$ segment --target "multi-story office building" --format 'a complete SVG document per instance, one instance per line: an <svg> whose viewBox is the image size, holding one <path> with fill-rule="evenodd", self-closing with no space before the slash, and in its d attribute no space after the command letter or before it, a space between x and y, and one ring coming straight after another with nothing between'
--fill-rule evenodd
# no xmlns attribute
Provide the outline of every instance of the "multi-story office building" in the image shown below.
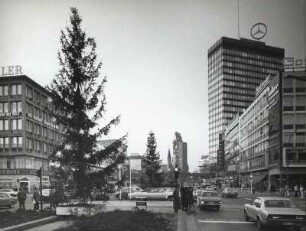
<svg viewBox="0 0 306 231"><path fill-rule="evenodd" d="M270 90L270 86L271 76L269 75L265 81L256 89L256 98L252 103L244 112L240 117L240 143L241 147L240 156L240 165L239 170L241 183L248 185L250 185L250 180L252 180L252 183L257 185L257 187L262 189L267 187L267 181L263 181L263 179L266 179L268 174L268 146L269 130L268 115L269 102L268 97Z"/></svg>
<svg viewBox="0 0 306 231"><path fill-rule="evenodd" d="M225 138L232 143L236 140L237 134L235 128L239 127L239 167L236 172L242 185L250 187L251 179L254 186L261 190L269 190L274 186L274 188L282 188L287 184L291 189L296 184L306 185L306 113L306 71L287 71L280 72L275 75L270 75L257 89L256 97L254 101L244 112L239 118L238 123L236 118L230 123L225 131ZM232 145L225 145L225 154L236 153L230 150Z"/></svg>
<svg viewBox="0 0 306 231"><path fill-rule="evenodd" d="M209 153L214 159L214 163L216 160L216 156L219 145L219 134L223 133L227 125L237 113L241 112L250 105L255 98L255 89L265 79L268 74L275 74L279 68L281 68L284 55L284 50L280 48L268 46L262 42L245 39L239 40L225 37L221 37L208 51L208 78L209 122Z"/></svg>
<svg viewBox="0 0 306 231"><path fill-rule="evenodd" d="M269 186L274 185L278 187L282 187L286 184L292 188L296 184L303 184L305 187L306 181L306 105L306 68L298 71L286 71L276 76L270 85L271 91L269 97L269 123L270 127L269 132Z"/></svg>
<svg viewBox="0 0 306 231"><path fill-rule="evenodd" d="M48 92L40 85L25 75L11 76L0 77L0 187L18 188L21 187L26 188L30 191L39 186L39 179L36 175L36 170L42 167L42 179L43 185L49 185L49 167L48 156L52 151L55 144L60 142L61 138L58 125L55 122L50 113L52 105L48 100Z"/></svg>

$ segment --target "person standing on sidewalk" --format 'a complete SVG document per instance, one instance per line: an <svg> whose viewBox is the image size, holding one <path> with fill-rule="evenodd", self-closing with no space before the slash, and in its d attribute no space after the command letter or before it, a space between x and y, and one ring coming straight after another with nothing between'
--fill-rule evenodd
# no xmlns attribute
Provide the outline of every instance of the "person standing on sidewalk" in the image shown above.
<svg viewBox="0 0 306 231"><path fill-rule="evenodd" d="M294 193L295 193L294 197L297 198L298 197L298 193L299 189L297 183L294 187Z"/></svg>
<svg viewBox="0 0 306 231"><path fill-rule="evenodd" d="M34 210L39 210L39 196L40 198L38 190L36 188L34 191L32 200L34 205Z"/></svg>
<svg viewBox="0 0 306 231"><path fill-rule="evenodd" d="M300 192L301 198L304 198L304 188L302 184L300 186Z"/></svg>
<svg viewBox="0 0 306 231"><path fill-rule="evenodd" d="M173 192L173 208L175 213L177 213L180 208L180 204L179 191L177 187L176 187Z"/></svg>
<svg viewBox="0 0 306 231"><path fill-rule="evenodd" d="M27 196L26 195L26 194L22 188L20 188L18 194L17 193L17 197L19 204L19 208L25 210L25 201Z"/></svg>

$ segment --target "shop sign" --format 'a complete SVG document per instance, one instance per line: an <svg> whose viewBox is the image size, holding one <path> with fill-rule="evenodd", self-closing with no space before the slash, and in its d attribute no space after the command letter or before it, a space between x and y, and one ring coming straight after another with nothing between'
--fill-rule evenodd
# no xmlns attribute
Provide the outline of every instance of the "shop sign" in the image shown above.
<svg viewBox="0 0 306 231"><path fill-rule="evenodd" d="M20 75L24 74L22 72L22 67L19 65L15 65L17 66L1 66L1 69L0 76L7 76Z"/></svg>
<svg viewBox="0 0 306 231"><path fill-rule="evenodd" d="M36 169L0 169L0 175L36 175ZM48 172L49 171L43 171L42 174L45 175L49 175Z"/></svg>
<svg viewBox="0 0 306 231"><path fill-rule="evenodd" d="M298 59L293 57L285 57L284 59L284 63L283 63L285 68L300 67L305 67L306 65L306 56L303 60L302 58Z"/></svg>

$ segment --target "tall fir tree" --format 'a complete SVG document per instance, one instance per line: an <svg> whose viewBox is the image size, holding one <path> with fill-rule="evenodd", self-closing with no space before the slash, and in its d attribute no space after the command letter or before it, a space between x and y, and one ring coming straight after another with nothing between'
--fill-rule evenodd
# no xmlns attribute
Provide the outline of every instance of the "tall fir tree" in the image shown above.
<svg viewBox="0 0 306 231"><path fill-rule="evenodd" d="M155 135L151 130L147 139L147 147L146 152L144 158L144 166L146 170L147 181L149 181L147 183L149 187L154 187L161 186L163 182L162 183L163 178L162 177L161 165L160 154L156 150L157 147Z"/></svg>
<svg viewBox="0 0 306 231"><path fill-rule="evenodd" d="M117 169L117 165L124 162L124 144L126 141L126 135L117 140L105 148L99 146L97 141L109 133L111 127L118 124L120 120L120 115L110 121L104 126L100 127L99 124L104 117L106 98L104 92L104 88L106 81L106 77L99 79L99 71L102 66L101 62L97 62L96 47L96 43L94 39L87 36L85 32L81 27L82 20L76 8L71 8L70 23L64 32L62 29L60 40L61 46L61 50L58 54L60 68L59 72L47 88L50 91L52 103L54 106L53 115L57 123L63 128L62 137L62 141L55 149L50 157L50 161L58 164L57 172L64 172L71 175L72 182L77 194L81 199L82 203L86 203L91 193L94 189L104 193L110 192L112 186L108 181L109 176Z"/></svg>

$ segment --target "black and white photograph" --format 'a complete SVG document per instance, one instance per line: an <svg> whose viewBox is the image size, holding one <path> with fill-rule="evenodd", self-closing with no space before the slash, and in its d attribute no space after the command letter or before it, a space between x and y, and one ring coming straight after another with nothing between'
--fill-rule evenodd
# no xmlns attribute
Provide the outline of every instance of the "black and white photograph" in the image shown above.
<svg viewBox="0 0 306 231"><path fill-rule="evenodd" d="M306 230L306 95L306 0L44 0L0 0L0 230L55 231L85 230L118 231L205 231Z"/></svg>

